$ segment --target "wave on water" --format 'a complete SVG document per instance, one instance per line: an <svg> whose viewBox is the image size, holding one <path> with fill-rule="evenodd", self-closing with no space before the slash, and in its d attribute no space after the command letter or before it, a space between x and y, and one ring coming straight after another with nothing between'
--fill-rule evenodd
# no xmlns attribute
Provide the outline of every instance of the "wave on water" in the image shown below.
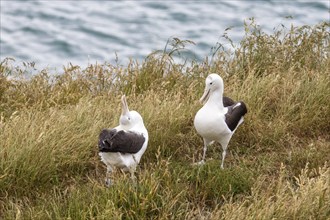
<svg viewBox="0 0 330 220"><path fill-rule="evenodd" d="M313 25L323 21L329 21L329 1L278 1L272 0L254 1L104 1L14 1L1 1L1 19L0 58L12 57L19 61L30 62L34 61L39 68L60 68L70 62L85 67L89 63L115 62L117 56L123 65L131 59L142 60L153 51L163 49L168 39L176 37L193 41L195 45L190 45L183 55L189 59L201 60L212 53L212 49L220 40L226 28L230 27L229 36L235 42L239 42L244 33L243 22L253 16L265 32L272 32L274 28L282 24L288 27L292 25Z"/></svg>

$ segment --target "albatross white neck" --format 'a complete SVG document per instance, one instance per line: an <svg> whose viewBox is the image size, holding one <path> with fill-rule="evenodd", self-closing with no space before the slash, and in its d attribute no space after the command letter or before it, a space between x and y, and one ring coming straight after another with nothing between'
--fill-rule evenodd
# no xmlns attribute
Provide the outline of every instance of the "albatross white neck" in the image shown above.
<svg viewBox="0 0 330 220"><path fill-rule="evenodd" d="M221 90L220 89L218 90L212 91L208 100L205 105L205 106L214 108L215 107L221 110L224 109L223 100L222 102L223 96L223 94Z"/></svg>

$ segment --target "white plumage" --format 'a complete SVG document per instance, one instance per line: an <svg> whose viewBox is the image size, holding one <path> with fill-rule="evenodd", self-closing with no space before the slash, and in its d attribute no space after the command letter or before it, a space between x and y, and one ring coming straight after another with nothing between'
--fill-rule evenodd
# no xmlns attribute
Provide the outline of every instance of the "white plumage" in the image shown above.
<svg viewBox="0 0 330 220"><path fill-rule="evenodd" d="M205 90L200 100L204 105L197 113L194 120L194 126L197 131L203 138L204 143L203 154L202 160L198 164L203 164L205 160L205 157L208 145L209 145L215 141L221 144L223 150L222 157L221 168L225 167L224 166L224 161L229 141L239 125L243 122L243 116L247 113L247 109L244 102L231 103L230 105L224 107L223 93L224 89L223 80L219 75L215 74L210 74L205 81Z"/></svg>
<svg viewBox="0 0 330 220"><path fill-rule="evenodd" d="M147 148L148 142L148 132L144 125L143 120L141 116L138 112L134 111L129 111L126 98L123 94L121 101L122 101L122 113L120 117L119 124L117 127L110 129L104 129L101 133L99 137L99 153L102 162L106 164L107 168L107 175L106 184L109 185L111 184L110 180L109 175L113 170L114 167L120 168L124 171L129 171L134 178L134 173L138 164L139 164L141 158Z"/></svg>

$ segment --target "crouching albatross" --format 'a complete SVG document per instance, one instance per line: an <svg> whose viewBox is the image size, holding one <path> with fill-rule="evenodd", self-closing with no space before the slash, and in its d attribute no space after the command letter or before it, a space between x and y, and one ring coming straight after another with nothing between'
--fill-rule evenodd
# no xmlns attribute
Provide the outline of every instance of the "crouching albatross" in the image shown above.
<svg viewBox="0 0 330 220"><path fill-rule="evenodd" d="M102 162L106 164L107 168L106 179L106 185L109 186L111 185L110 174L115 167L119 168L126 172L130 172L133 179L134 177L134 173L138 164L139 164L141 158L147 148L148 140L148 132L144 125L143 120L141 116L138 112L134 111L129 111L125 95L123 95L121 99L122 105L122 113L119 120L119 124L117 127L110 129L104 129L100 132L98 145L99 149L99 153Z"/></svg>
<svg viewBox="0 0 330 220"><path fill-rule="evenodd" d="M239 125L243 122L243 116L247 113L247 109L245 103L241 101L236 103L227 97L223 97L224 87L223 79L217 74L212 73L208 76L205 81L205 90L200 100L204 105L197 113L195 116L194 123L195 129L197 130L198 134L202 136L204 142L203 155L202 160L197 164L204 164L205 157L208 145L209 145L215 141L219 143L222 147L223 151L222 155L221 168L224 169L224 161L229 141Z"/></svg>

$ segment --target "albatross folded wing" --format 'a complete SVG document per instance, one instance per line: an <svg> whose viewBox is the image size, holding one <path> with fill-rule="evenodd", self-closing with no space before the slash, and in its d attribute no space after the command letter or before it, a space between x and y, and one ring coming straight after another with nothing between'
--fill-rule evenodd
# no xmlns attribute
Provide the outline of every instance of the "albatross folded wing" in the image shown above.
<svg viewBox="0 0 330 220"><path fill-rule="evenodd" d="M238 124L241 119L247 112L247 108L244 102L239 102L236 104L228 107L228 111L225 115L225 121L227 125L231 131L235 130Z"/></svg>
<svg viewBox="0 0 330 220"><path fill-rule="evenodd" d="M138 152L142 147L145 141L145 137L141 134L136 133L131 131L126 131L122 130L118 131L116 129L112 129L110 130L104 129L101 133L99 137L99 151L102 152L112 152L129 153L133 154Z"/></svg>

